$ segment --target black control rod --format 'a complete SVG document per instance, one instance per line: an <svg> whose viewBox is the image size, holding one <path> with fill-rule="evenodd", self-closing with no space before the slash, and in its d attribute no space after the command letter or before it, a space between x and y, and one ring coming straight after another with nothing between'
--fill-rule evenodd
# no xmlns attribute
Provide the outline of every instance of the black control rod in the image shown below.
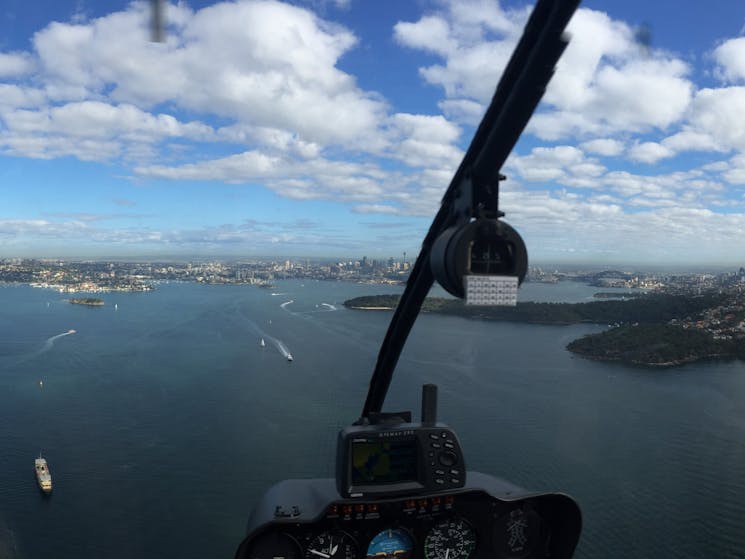
<svg viewBox="0 0 745 559"><path fill-rule="evenodd" d="M381 412L394 370L404 345L434 279L430 266L430 255L432 244L445 229L469 221L471 214L456 210L456 198L469 195L474 199L485 199L492 186L497 184L502 166L524 129L543 95L557 63L569 40L564 31L576 9L580 0L538 0L520 39L500 80L492 100L463 159L442 199L440 207L427 234L384 338L370 383L360 422L365 423L370 413Z"/></svg>

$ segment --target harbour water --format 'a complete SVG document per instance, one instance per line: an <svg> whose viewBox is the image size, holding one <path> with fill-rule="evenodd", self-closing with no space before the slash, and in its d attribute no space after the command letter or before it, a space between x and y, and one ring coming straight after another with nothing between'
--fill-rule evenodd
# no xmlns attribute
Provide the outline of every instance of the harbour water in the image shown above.
<svg viewBox="0 0 745 559"><path fill-rule="evenodd" d="M104 293L105 307L71 305L57 292L14 285L0 286L0 558L231 558L243 534L250 507L272 482L291 477L332 477L336 431L358 417L379 345L391 316L388 312L346 310L341 303L349 297L396 291L390 287L321 282L286 281L274 291L245 286L209 286L187 283L161 284L153 293ZM458 432L470 469L495 474L534 490L562 490L575 496L583 510L584 529L576 558L733 558L745 555L745 367L741 362L700 364L662 371L575 359L564 347L571 339L602 328L594 325L546 326L478 322L454 317L423 315L415 326L388 395L387 408L419 410L420 385L430 381L440 385L440 417ZM596 289L581 284L526 285L523 299L588 301ZM33 473L33 460L42 451L48 460L56 488L49 499L39 493Z"/></svg>

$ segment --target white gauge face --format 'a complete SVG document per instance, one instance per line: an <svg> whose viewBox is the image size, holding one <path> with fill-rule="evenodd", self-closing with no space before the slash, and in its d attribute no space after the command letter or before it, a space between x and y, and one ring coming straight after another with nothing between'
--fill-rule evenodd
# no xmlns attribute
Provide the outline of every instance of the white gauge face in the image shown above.
<svg viewBox="0 0 745 559"><path fill-rule="evenodd" d="M325 531L314 537L309 543L305 553L305 559L356 559L357 553L357 545L353 538L344 532L338 531Z"/></svg>
<svg viewBox="0 0 745 559"><path fill-rule="evenodd" d="M426 559L469 559L476 546L476 534L469 524L461 518L456 518L443 521L435 525L426 536L424 543L424 553Z"/></svg>

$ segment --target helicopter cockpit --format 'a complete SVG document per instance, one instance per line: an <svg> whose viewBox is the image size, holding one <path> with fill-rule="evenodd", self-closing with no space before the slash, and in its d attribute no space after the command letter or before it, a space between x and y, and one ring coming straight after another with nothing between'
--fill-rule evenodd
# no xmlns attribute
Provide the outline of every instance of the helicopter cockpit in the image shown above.
<svg viewBox="0 0 745 559"><path fill-rule="evenodd" d="M517 289L527 271L527 250L517 231L499 219L505 215L498 208L500 169L526 125L543 94L568 40L564 29L578 5L578 0L538 1L471 144L447 190L410 275L383 342L360 419L338 433L335 479L288 479L271 487L251 512L246 537L237 549L235 559L459 559L572 557L581 531L581 510L572 498L562 493L532 493L494 476L466 470L466 458L454 430L437 421L437 387L431 384L423 386L421 420L413 423L411 412L382 412L382 407L398 359L425 297L435 279L451 294L465 299L467 305L515 305Z"/></svg>

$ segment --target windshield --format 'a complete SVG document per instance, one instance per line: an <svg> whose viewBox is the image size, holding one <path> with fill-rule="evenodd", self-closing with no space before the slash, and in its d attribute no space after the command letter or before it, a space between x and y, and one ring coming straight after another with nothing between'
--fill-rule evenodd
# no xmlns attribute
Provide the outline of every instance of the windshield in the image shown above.
<svg viewBox="0 0 745 559"><path fill-rule="evenodd" d="M232 557L245 532L248 514L268 485L286 478L333 478L337 431L359 418L381 341L429 225L481 119L531 11L527 3L484 0L380 3L355 0L197 2L161 3L161 23L151 2L61 0L3 3L0 19L0 558ZM583 531L575 557L736 557L745 547L745 377L742 364L745 333L745 138L741 115L745 109L745 16L738 2L698 5L602 2L581 6L569 24L571 39L542 100L502 171L498 207L528 246L529 269L516 306L473 311L435 284L400 359L385 405L386 411L418 410L421 384L436 383L440 392L439 417L457 431L468 466L533 490L569 492L583 509Z"/></svg>

